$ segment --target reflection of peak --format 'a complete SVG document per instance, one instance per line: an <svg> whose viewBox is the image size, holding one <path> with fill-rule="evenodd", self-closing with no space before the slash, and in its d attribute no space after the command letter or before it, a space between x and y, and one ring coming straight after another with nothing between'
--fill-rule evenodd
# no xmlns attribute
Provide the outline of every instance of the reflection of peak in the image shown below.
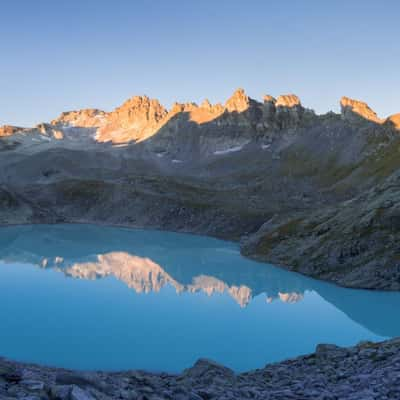
<svg viewBox="0 0 400 400"><path fill-rule="evenodd" d="M125 283L129 288L133 289L138 293L159 292L164 286L169 285L175 288L177 294L186 291L190 293L203 292L210 296L219 293L227 293L242 307L248 306L253 296L252 289L245 285L230 285L215 277L207 275L200 275L192 277L191 283L187 284L183 284L179 282L166 272L161 266L149 259L136 256L123 252L113 252L102 255L98 255L95 261L73 263L72 265L67 265L62 257L55 257L53 260L43 259L41 263L42 267L49 268L54 267L63 272L67 276L79 279L85 279L92 280L112 276ZM300 300L302 297L300 294L292 293L286 298L284 294L279 293L279 298L285 302L292 302Z"/></svg>
<svg viewBox="0 0 400 400"><path fill-rule="evenodd" d="M195 292L200 290L204 292L210 296L216 293L222 293L227 292L242 307L247 306L250 301L252 297L252 291L249 287L241 285L242 286L237 286L233 285L229 287L226 283L212 276L201 275L193 278L193 283L187 286L187 290L191 292Z"/></svg>
<svg viewBox="0 0 400 400"><path fill-rule="evenodd" d="M302 300L303 299L303 295L298 293L293 292L291 293L281 293L280 291L279 296L279 297L282 302L289 303L296 303Z"/></svg>
<svg viewBox="0 0 400 400"><path fill-rule="evenodd" d="M160 266L149 259L131 255L123 252L114 252L103 255L98 255L96 262L76 263L64 270L64 273L69 276L82 279L96 279L108 276L114 276L125 283L128 287L133 289L138 293L148 293L152 291L158 292L161 288L167 284L172 285L178 292L182 291L183 287L164 271Z"/></svg>
<svg viewBox="0 0 400 400"><path fill-rule="evenodd" d="M285 303L293 304L303 300L304 296L302 293L298 293L294 292L287 293L279 292L278 295L279 300ZM265 299L267 303L272 303L275 299L271 296L269 296Z"/></svg>

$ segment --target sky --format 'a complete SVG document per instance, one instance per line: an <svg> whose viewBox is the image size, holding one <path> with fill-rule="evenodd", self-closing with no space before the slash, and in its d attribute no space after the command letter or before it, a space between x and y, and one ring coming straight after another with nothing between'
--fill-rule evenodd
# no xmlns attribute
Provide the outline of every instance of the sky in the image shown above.
<svg viewBox="0 0 400 400"><path fill-rule="evenodd" d="M240 86L253 98L261 100L263 95L297 94L304 105L321 113L331 110L338 111L340 97L344 95L365 101L382 117L400 112L400 0L289 0L285 1L253 0L37 0L0 0L0 125L7 124L29 126L55 118L63 111L84 108L97 108L110 111L132 96L145 94L160 101L169 108L173 102L200 101L207 97L211 102L224 102Z"/></svg>

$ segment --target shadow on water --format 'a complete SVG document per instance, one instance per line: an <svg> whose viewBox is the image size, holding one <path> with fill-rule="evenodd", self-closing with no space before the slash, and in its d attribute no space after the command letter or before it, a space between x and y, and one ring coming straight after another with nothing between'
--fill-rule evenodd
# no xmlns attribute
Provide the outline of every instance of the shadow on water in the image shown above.
<svg viewBox="0 0 400 400"><path fill-rule="evenodd" d="M377 335L391 337L400 335L400 321L394 317L400 307L400 293L347 289L319 281L266 264L259 263L240 257L238 248L235 244L214 239L168 232L136 230L86 225L54 225L11 226L0 230L0 261L4 263L16 262L34 264L44 268L54 268L68 276L81 279L97 279L108 276L115 277L137 292L159 291L165 285L173 286L177 292L194 292L203 291L210 295L225 292L231 295L241 307L246 307L256 296L264 294L268 302L277 299L286 302L301 302L307 291L313 291L356 322Z"/></svg>

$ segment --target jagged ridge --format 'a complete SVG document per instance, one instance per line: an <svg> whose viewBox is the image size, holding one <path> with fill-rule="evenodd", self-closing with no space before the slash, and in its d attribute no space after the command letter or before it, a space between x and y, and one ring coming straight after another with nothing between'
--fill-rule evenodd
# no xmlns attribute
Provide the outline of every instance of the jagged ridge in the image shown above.
<svg viewBox="0 0 400 400"><path fill-rule="evenodd" d="M267 131L284 129L299 126L305 114L310 118L317 115L311 110L303 107L299 98L295 95L281 95L276 99L269 95L265 95L262 103L250 98L243 89L237 89L224 105L219 104L212 105L206 98L199 107L196 103L175 103L169 111L155 99L151 99L146 96L134 96L113 111L107 112L96 109L85 109L74 111L64 112L57 118L48 123L42 123L33 128L24 128L6 125L0 128L0 136L10 136L20 132L41 134L58 139L64 139L64 129L72 127L95 129L94 137L96 141L101 142L125 143L132 141L142 141L154 135L158 132L174 118L190 121L200 125L213 122L218 123L246 125L255 129L258 133ZM381 120L377 115L366 103L343 96L341 100L342 117L349 121L354 121L360 118L380 124L388 124L400 130L400 113ZM241 114L240 120L229 121L227 114ZM220 119L226 120L221 123Z"/></svg>

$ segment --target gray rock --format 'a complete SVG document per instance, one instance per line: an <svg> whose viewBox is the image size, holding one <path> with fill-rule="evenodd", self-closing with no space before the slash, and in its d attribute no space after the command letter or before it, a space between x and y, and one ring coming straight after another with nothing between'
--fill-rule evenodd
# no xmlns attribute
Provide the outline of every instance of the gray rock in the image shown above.
<svg viewBox="0 0 400 400"><path fill-rule="evenodd" d="M75 385L83 387L89 386L93 386L93 381L89 379L82 374L74 373L63 372L59 372L56 376L56 384L61 385Z"/></svg>
<svg viewBox="0 0 400 400"><path fill-rule="evenodd" d="M21 380L20 385L24 386L25 387L29 390L34 391L39 391L43 390L45 386L43 382L35 380L25 379L23 380Z"/></svg>
<svg viewBox="0 0 400 400"><path fill-rule="evenodd" d="M79 386L73 385L70 394L70 400L96 400L93 396L86 391L80 388Z"/></svg>
<svg viewBox="0 0 400 400"><path fill-rule="evenodd" d="M50 387L50 396L52 400L68 400L70 396L70 393L72 389L72 386L68 385L55 385Z"/></svg>

